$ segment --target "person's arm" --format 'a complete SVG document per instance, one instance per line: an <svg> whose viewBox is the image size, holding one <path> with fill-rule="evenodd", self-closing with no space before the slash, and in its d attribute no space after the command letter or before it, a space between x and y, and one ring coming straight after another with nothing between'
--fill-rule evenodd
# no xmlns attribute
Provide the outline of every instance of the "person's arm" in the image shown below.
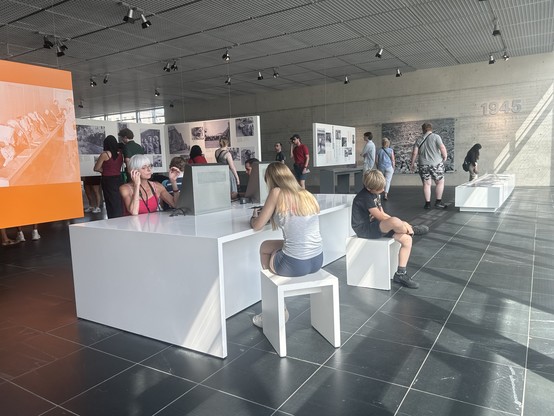
<svg viewBox="0 0 554 416"><path fill-rule="evenodd" d="M368 143L366 143L363 148L361 154L360 152L360 156L365 157L365 156L368 151Z"/></svg>
<svg viewBox="0 0 554 416"><path fill-rule="evenodd" d="M305 159L303 170L307 170L309 166L309 162L310 158L309 151L307 147L307 146L304 145Z"/></svg>
<svg viewBox="0 0 554 416"><path fill-rule="evenodd" d="M415 162L418 156L418 150L417 141L413 148L411 159L410 166L411 171L414 171L415 166Z"/></svg>
<svg viewBox="0 0 554 416"><path fill-rule="evenodd" d="M102 152L99 157L93 169L94 171L102 173L104 171L103 170L102 166L105 161L109 159L110 155L109 157L108 152Z"/></svg>
<svg viewBox="0 0 554 416"><path fill-rule="evenodd" d="M443 163L446 162L447 158L447 151L445 146L442 142L440 145L440 149L443 160Z"/></svg>
<svg viewBox="0 0 554 416"><path fill-rule="evenodd" d="M177 183L177 179L180 173L181 173L179 169L175 167L171 167L169 173L169 182L171 183L171 187L173 194L171 195L164 186L156 183L157 190L158 188L160 193L160 198L164 200L170 207L174 208L177 206L177 202L180 194L180 190Z"/></svg>
<svg viewBox="0 0 554 416"><path fill-rule="evenodd" d="M396 164L394 152L395 151L391 150L391 154L392 168L395 169L395 164Z"/></svg>
<svg viewBox="0 0 554 416"><path fill-rule="evenodd" d="M137 170L133 170L129 173L132 180L132 183L121 185L120 188L120 194L123 200L123 202L128 212L132 215L138 215L140 203L140 172Z"/></svg>
<svg viewBox="0 0 554 416"><path fill-rule="evenodd" d="M250 222L251 227L255 230L258 231L264 228L274 213L277 203L278 197L280 193L280 188L273 188L270 192L263 207L261 211L254 209Z"/></svg>
<svg viewBox="0 0 554 416"><path fill-rule="evenodd" d="M294 164L294 156L293 151L296 146L294 143L291 143L290 150L290 156L293 161Z"/></svg>
<svg viewBox="0 0 554 416"><path fill-rule="evenodd" d="M236 179L237 187L237 189L240 184L240 180L234 163L233 158L230 152L227 152L226 156L225 154L225 157L228 163L229 167Z"/></svg>
<svg viewBox="0 0 554 416"><path fill-rule="evenodd" d="M379 152L376 152L374 162L375 162L375 166L377 169L379 162Z"/></svg>
<svg viewBox="0 0 554 416"><path fill-rule="evenodd" d="M383 221L391 217L389 216L391 215L386 214L383 210L378 207L373 207L368 209L370 215L374 217L375 219L379 221Z"/></svg>

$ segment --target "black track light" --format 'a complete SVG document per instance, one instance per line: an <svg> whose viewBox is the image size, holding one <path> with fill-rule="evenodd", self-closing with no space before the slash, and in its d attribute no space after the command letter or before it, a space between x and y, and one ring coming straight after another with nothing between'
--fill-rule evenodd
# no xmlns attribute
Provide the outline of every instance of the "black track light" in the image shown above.
<svg viewBox="0 0 554 416"><path fill-rule="evenodd" d="M156 88L154 94L156 97L160 96L160 93Z"/></svg>
<svg viewBox="0 0 554 416"><path fill-rule="evenodd" d="M145 29L151 26L151 22L145 17L143 13L141 13L141 19L142 23L141 25L143 29Z"/></svg>
<svg viewBox="0 0 554 416"><path fill-rule="evenodd" d="M178 69L177 62L175 59L170 67L171 72L172 71L177 71Z"/></svg>
<svg viewBox="0 0 554 416"><path fill-rule="evenodd" d="M494 27L492 34L493 36L497 36L501 35L501 33L498 27L498 25L496 21L495 20Z"/></svg>
<svg viewBox="0 0 554 416"><path fill-rule="evenodd" d="M222 59L227 62L231 60L230 59L229 50L227 49L225 53L222 55Z"/></svg>
<svg viewBox="0 0 554 416"><path fill-rule="evenodd" d="M109 74L106 74L103 80L103 83L106 84L109 82Z"/></svg>
<svg viewBox="0 0 554 416"><path fill-rule="evenodd" d="M174 108L174 103L172 102L170 102L169 106L170 108Z"/></svg>
<svg viewBox="0 0 554 416"><path fill-rule="evenodd" d="M259 80L263 80L264 78L260 70L258 73L257 79Z"/></svg>
<svg viewBox="0 0 554 416"><path fill-rule="evenodd" d="M380 58L381 58L383 53L384 49L380 47L378 51L375 55L375 57Z"/></svg>
<svg viewBox="0 0 554 416"><path fill-rule="evenodd" d="M163 71L168 72L172 71L171 70L171 67L169 62L168 61L164 67L163 66Z"/></svg>
<svg viewBox="0 0 554 416"><path fill-rule="evenodd" d="M65 53L63 51L62 47L58 44L57 46L56 44L57 56L60 57L61 57L65 55Z"/></svg>
<svg viewBox="0 0 554 416"><path fill-rule="evenodd" d="M344 81L344 83L345 85L350 83L348 76L345 76Z"/></svg>
<svg viewBox="0 0 554 416"><path fill-rule="evenodd" d="M130 7L129 7L127 13L123 19L124 22L134 24L134 23L136 19L133 17L134 13L134 8Z"/></svg>
<svg viewBox="0 0 554 416"><path fill-rule="evenodd" d="M509 60L510 57L509 56L507 53L507 51L504 51L504 53L502 57L504 60L505 61Z"/></svg>
<svg viewBox="0 0 554 416"><path fill-rule="evenodd" d="M84 109L83 100L80 100L80 102L78 106L78 107L82 109L83 107Z"/></svg>
<svg viewBox="0 0 554 416"><path fill-rule="evenodd" d="M53 47L54 47L54 43L49 40L47 36L44 36L43 39L43 48L50 49Z"/></svg>
<svg viewBox="0 0 554 416"><path fill-rule="evenodd" d="M232 77L228 76L225 82L226 85L231 85L231 78Z"/></svg>
<svg viewBox="0 0 554 416"><path fill-rule="evenodd" d="M494 64L496 62L493 54L492 53L489 55L489 59L488 63L490 64Z"/></svg>
<svg viewBox="0 0 554 416"><path fill-rule="evenodd" d="M60 47L62 51L64 51L68 49L68 48L64 43L60 41L59 44Z"/></svg>
<svg viewBox="0 0 554 416"><path fill-rule="evenodd" d="M396 69L396 75L394 76L398 77L401 77L402 75L402 74L399 68Z"/></svg>
<svg viewBox="0 0 554 416"><path fill-rule="evenodd" d="M273 78L278 78L280 76L278 71L274 68L273 71Z"/></svg>
<svg viewBox="0 0 554 416"><path fill-rule="evenodd" d="M91 77L89 80L89 83L90 87L96 87L97 85L96 80L95 82L94 78Z"/></svg>

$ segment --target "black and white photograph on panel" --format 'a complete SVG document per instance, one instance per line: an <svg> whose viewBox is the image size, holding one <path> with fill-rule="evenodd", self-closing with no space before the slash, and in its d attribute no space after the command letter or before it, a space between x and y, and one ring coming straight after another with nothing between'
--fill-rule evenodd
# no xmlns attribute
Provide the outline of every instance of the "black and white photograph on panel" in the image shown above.
<svg viewBox="0 0 554 416"><path fill-rule="evenodd" d="M191 127L191 136L192 140L204 140L204 127L202 126Z"/></svg>
<svg viewBox="0 0 554 416"><path fill-rule="evenodd" d="M335 139L337 140L341 140L342 138L342 134L341 130L335 130Z"/></svg>
<svg viewBox="0 0 554 416"><path fill-rule="evenodd" d="M241 153L239 148L237 147L229 147L228 150L231 155L233 159L233 161L240 161L241 159Z"/></svg>
<svg viewBox="0 0 554 416"><path fill-rule="evenodd" d="M216 120L204 122L205 140L205 148L219 148L219 140L223 138L229 140L229 145L231 145L230 140L230 124L228 119L221 120Z"/></svg>
<svg viewBox="0 0 554 416"><path fill-rule="evenodd" d="M416 140L422 136L422 124L427 123L431 123L433 127L433 132L441 136L442 141L446 148L447 152L447 159L445 163L445 172L451 172L455 171L454 164L455 122L455 118L443 118L445 119L423 120L394 123L382 123L382 137L387 137L390 141L390 147L394 150L396 161L395 173L410 173L410 163L413 146Z"/></svg>
<svg viewBox="0 0 554 416"><path fill-rule="evenodd" d="M117 130L118 132L125 128L128 128L128 123L124 122L118 122L117 125ZM133 132L134 134L136 133L134 132Z"/></svg>
<svg viewBox="0 0 554 416"><path fill-rule="evenodd" d="M246 147L240 149L240 156L241 164L244 165L246 161L252 158L256 158L255 149L252 147Z"/></svg>
<svg viewBox="0 0 554 416"><path fill-rule="evenodd" d="M342 147L346 147L348 143L347 142L347 137L343 137L341 138L342 142Z"/></svg>
<svg viewBox="0 0 554 416"><path fill-rule="evenodd" d="M325 132L325 134L326 142L330 144L332 143L332 136L331 132Z"/></svg>
<svg viewBox="0 0 554 416"><path fill-rule="evenodd" d="M243 118L239 118L235 119L236 131L236 137L249 137L254 136L254 117L245 117Z"/></svg>
<svg viewBox="0 0 554 416"><path fill-rule="evenodd" d="M344 150L344 154L345 158L347 158L352 155L353 152L352 147L346 147Z"/></svg>
<svg viewBox="0 0 554 416"><path fill-rule="evenodd" d="M88 154L99 155L103 150L103 142L105 138L105 126L77 125L76 128L77 132L78 148L79 154Z"/></svg>
<svg viewBox="0 0 554 416"><path fill-rule="evenodd" d="M326 140L325 135L326 137L325 130L323 129L317 129L318 149L318 154L325 154L326 152Z"/></svg>
<svg viewBox="0 0 554 416"><path fill-rule="evenodd" d="M161 154L160 130L156 129L146 129L141 131L141 144L145 150L146 154Z"/></svg>
<svg viewBox="0 0 554 416"><path fill-rule="evenodd" d="M153 167L162 167L162 155L160 154L152 154L153 158L152 163Z"/></svg>
<svg viewBox="0 0 554 416"><path fill-rule="evenodd" d="M175 154L188 155L190 152L190 148L183 138L183 134L173 125L169 125L168 128L169 154Z"/></svg>

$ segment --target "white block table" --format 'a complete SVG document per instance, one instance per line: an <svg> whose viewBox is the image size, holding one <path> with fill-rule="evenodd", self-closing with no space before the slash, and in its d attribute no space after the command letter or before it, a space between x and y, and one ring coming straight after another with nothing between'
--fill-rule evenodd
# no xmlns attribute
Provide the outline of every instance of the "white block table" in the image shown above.
<svg viewBox="0 0 554 416"><path fill-rule="evenodd" d="M460 211L483 212L494 212L499 209L512 192L515 186L515 175L511 174L487 174L477 180L465 183L456 187L455 192L455 206L459 207Z"/></svg>

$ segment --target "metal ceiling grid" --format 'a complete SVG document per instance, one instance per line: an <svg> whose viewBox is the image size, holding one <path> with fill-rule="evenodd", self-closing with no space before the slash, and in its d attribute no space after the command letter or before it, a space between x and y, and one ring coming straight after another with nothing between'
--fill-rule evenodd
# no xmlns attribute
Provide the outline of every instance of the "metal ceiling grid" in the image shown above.
<svg viewBox="0 0 554 416"><path fill-rule="evenodd" d="M373 52L361 52L357 53L339 56L340 60L352 65L356 65L362 63L367 63L379 58L375 57ZM387 56L384 52L383 56L387 59Z"/></svg>
<svg viewBox="0 0 554 416"><path fill-rule="evenodd" d="M7 0L9 1L24 4L40 9L44 8L49 7L52 5L52 0Z"/></svg>
<svg viewBox="0 0 554 416"><path fill-rule="evenodd" d="M401 45L407 42L421 42L436 38L439 32L438 28L427 25L420 25L403 29L375 34L371 36L372 40L381 45L385 45L385 54L387 49L393 46Z"/></svg>
<svg viewBox="0 0 554 416"><path fill-rule="evenodd" d="M260 23L271 27L283 33L292 33L340 22L339 20L329 15L320 9L311 4L308 5L260 17L256 19Z"/></svg>
<svg viewBox="0 0 554 416"><path fill-rule="evenodd" d="M74 57L83 60L94 60L98 57L102 57L102 60L106 59L105 56L109 59L112 58L113 54L117 53L117 50L109 48L108 45L92 44L87 43L76 40L71 40L63 43L69 48L65 52L66 56ZM56 50L52 48L51 53L55 54ZM63 62L63 67L67 66L65 62Z"/></svg>
<svg viewBox="0 0 554 416"><path fill-rule="evenodd" d="M326 78L324 77L326 76L321 73L310 71L312 72L307 72L289 75L285 78L290 81L299 82L303 83L312 79L317 79Z"/></svg>
<svg viewBox="0 0 554 416"><path fill-rule="evenodd" d="M329 58L331 55L317 48L307 48L305 49L291 51L287 53L283 53L274 55L274 61L280 65L293 64L301 65L303 63L325 58Z"/></svg>
<svg viewBox="0 0 554 416"><path fill-rule="evenodd" d="M396 69L395 68L392 68L388 69L383 69L371 70L375 77L376 76L385 76L394 77L396 73ZM399 67L401 71L402 75L403 74L416 71L414 69L403 67ZM402 82L402 78L399 78L399 82Z"/></svg>
<svg viewBox="0 0 554 416"><path fill-rule="evenodd" d="M164 43L175 47L194 51L195 53L199 53L212 50L220 49L222 55L226 47L233 47L232 43L218 38L207 33L194 33L196 34L187 35L177 39L165 41Z"/></svg>
<svg viewBox="0 0 554 416"><path fill-rule="evenodd" d="M0 42L0 59L7 59L30 52L32 49L26 47L8 43Z"/></svg>
<svg viewBox="0 0 554 416"><path fill-rule="evenodd" d="M323 74L328 77L342 78L347 75L349 76L355 74L365 73L368 72L359 67L352 65L346 65L332 68L327 68Z"/></svg>
<svg viewBox="0 0 554 416"><path fill-rule="evenodd" d="M317 48L331 55L342 55L351 53L372 51L372 49L377 50L378 46L364 37L355 39L322 45Z"/></svg>
<svg viewBox="0 0 554 416"><path fill-rule="evenodd" d="M417 26L423 24L413 14L409 9L404 8L377 15L370 16L355 20L350 21L346 23L350 28L370 37L375 34L396 30L404 29L408 27Z"/></svg>
<svg viewBox="0 0 554 416"><path fill-rule="evenodd" d="M252 51L258 54L258 56L277 54L283 52L300 49L308 47L308 45L300 40L296 39L289 35L281 35L281 36L265 39L250 43L247 45L241 45L241 47L235 49L238 50L247 46Z"/></svg>
<svg viewBox="0 0 554 416"><path fill-rule="evenodd" d="M428 52L440 50L444 50L443 45L438 41L434 39L430 39L422 42L407 43L400 45L392 46L387 48L388 52L397 57L403 57L409 55L421 54L424 55Z"/></svg>
<svg viewBox="0 0 554 416"><path fill-rule="evenodd" d="M299 63L298 65L309 70L318 71L324 74L327 69L331 68L340 67L345 65L345 61L335 57L326 58L310 61L303 63Z"/></svg>
<svg viewBox="0 0 554 416"><path fill-rule="evenodd" d="M535 22L546 18L551 20L554 19L554 1L546 1L541 3L527 4L510 8L503 8L496 11L498 18L500 29L501 30L503 25L512 25L520 23L523 20L527 22Z"/></svg>
<svg viewBox="0 0 554 416"><path fill-rule="evenodd" d="M33 32L29 30L19 28L12 25L8 25L3 27L0 33L0 40L4 41L8 43L26 47L33 49L42 48L43 40L42 36Z"/></svg>
<svg viewBox="0 0 554 416"><path fill-rule="evenodd" d="M69 56L57 57L55 50L41 48L18 56L13 56L11 60L18 62L33 64L55 68L61 68L62 63L65 65L78 62L82 60L75 58Z"/></svg>
<svg viewBox="0 0 554 416"><path fill-rule="evenodd" d="M534 36L544 34L554 34L554 19L547 19L535 22L529 23L527 22L515 25L503 26L501 30L502 36L508 40L514 38L530 36Z"/></svg>
<svg viewBox="0 0 554 416"><path fill-rule="evenodd" d="M191 28L186 26L171 22L164 18L153 16L148 18L152 24L148 28L144 29L140 26L142 22L138 21L133 24L125 24L117 26L117 30L124 32L131 35L143 37L148 39L153 42L163 42L170 39L176 39L188 34L196 32L196 30L191 30Z"/></svg>
<svg viewBox="0 0 554 416"><path fill-rule="evenodd" d="M309 70L298 65L293 64L289 65L275 67L276 71L279 73L280 77L286 77L289 75L297 74L299 73L308 72Z"/></svg>
<svg viewBox="0 0 554 416"><path fill-rule="evenodd" d="M224 3L229 7L241 12L245 15L254 18L260 16L277 12L287 9L295 8L312 3L312 0L281 0L277 1L273 0L219 0Z"/></svg>
<svg viewBox="0 0 554 416"><path fill-rule="evenodd" d="M60 15L61 18L66 17L91 23L103 27L111 27L116 25L123 24L123 16L125 16L126 8L119 6L117 2L109 0L70 0L63 2L58 2L52 8L53 2L45 6L46 10Z"/></svg>
<svg viewBox="0 0 554 416"><path fill-rule="evenodd" d="M533 52L536 53L546 53L554 51L554 32L549 34L544 34L533 36L523 37L512 39L510 42L510 47L508 51L511 55L516 56L516 51L522 51L531 48L536 48L533 50L538 50L541 52ZM528 45L533 45L531 47Z"/></svg>
<svg viewBox="0 0 554 416"><path fill-rule="evenodd" d="M122 52L142 46L143 46L153 43L150 40L123 32L116 29L106 29L81 36L78 38L80 41L92 44L108 45L112 45Z"/></svg>
<svg viewBox="0 0 554 416"><path fill-rule="evenodd" d="M233 9L227 6L227 3L223 1L205 0L197 2L184 4L180 7L171 9L167 11L157 13L170 21L177 22L185 25L190 24L200 30L208 31L211 29L226 25L232 24L246 20L249 17L242 11Z"/></svg>
<svg viewBox="0 0 554 416"><path fill-rule="evenodd" d="M163 43L157 43L149 45L140 47L130 50L129 53L138 56L149 58L149 60L161 61L165 61L179 58L179 57L187 54L191 52L189 52L171 45Z"/></svg>
<svg viewBox="0 0 554 416"><path fill-rule="evenodd" d="M360 35L341 23L340 23L312 29L310 29L305 31L293 33L290 36L311 46L317 46L329 43L335 43L333 42L343 41L360 38Z"/></svg>
<svg viewBox="0 0 554 416"><path fill-rule="evenodd" d="M383 59L369 63L361 63L356 66L365 70L369 72L374 73L378 70L387 69L394 69L398 67L405 68L406 64L401 60L394 58L388 59Z"/></svg>
<svg viewBox="0 0 554 416"><path fill-rule="evenodd" d="M475 15L465 18L460 18L436 22L428 25L430 33L434 32L443 36L464 35L467 33L479 33L486 34L491 36L494 28L493 18L485 14L480 15Z"/></svg>
<svg viewBox="0 0 554 416"><path fill-rule="evenodd" d="M481 2L476 0L454 1L434 0L436 1L420 4L411 8L411 10L415 16L423 22L432 23L442 21L446 21L459 18L468 18L474 15L479 15L488 14L488 10L486 2Z"/></svg>
<svg viewBox="0 0 554 416"><path fill-rule="evenodd" d="M38 10L37 8L29 5L22 4L8 0L0 3L0 25L3 25L19 19L22 17L35 12Z"/></svg>
<svg viewBox="0 0 554 416"><path fill-rule="evenodd" d="M283 33L269 26L266 26L255 20L250 20L239 24L231 25L209 31L210 35L234 44L241 44L249 42L253 42L260 39L272 38L281 35Z"/></svg>
<svg viewBox="0 0 554 416"><path fill-rule="evenodd" d="M143 10L149 14L153 13L158 14L168 10L185 6L183 3L188 3L192 0L162 0L164 1L156 0L131 0L126 2L133 6Z"/></svg>
<svg viewBox="0 0 554 416"><path fill-rule="evenodd" d="M500 39L491 35L485 37L479 33L468 33L463 37L455 36L445 37L440 40L441 44L455 56L463 55L467 55L471 52L475 51L476 52L486 53L500 50L502 49L502 44Z"/></svg>
<svg viewBox="0 0 554 416"><path fill-rule="evenodd" d="M385 1L379 0L323 0L317 3L317 7L325 11L329 14L343 21L355 19L365 16L369 16L405 7L403 0L389 0Z"/></svg>
<svg viewBox="0 0 554 416"><path fill-rule="evenodd" d="M423 54L419 53L414 55L404 56L403 55L402 60L406 64L414 68L419 69L427 69L442 66L442 67L447 66L456 65L457 63L456 59L452 55L447 52L443 50L435 50L433 51L427 51Z"/></svg>

